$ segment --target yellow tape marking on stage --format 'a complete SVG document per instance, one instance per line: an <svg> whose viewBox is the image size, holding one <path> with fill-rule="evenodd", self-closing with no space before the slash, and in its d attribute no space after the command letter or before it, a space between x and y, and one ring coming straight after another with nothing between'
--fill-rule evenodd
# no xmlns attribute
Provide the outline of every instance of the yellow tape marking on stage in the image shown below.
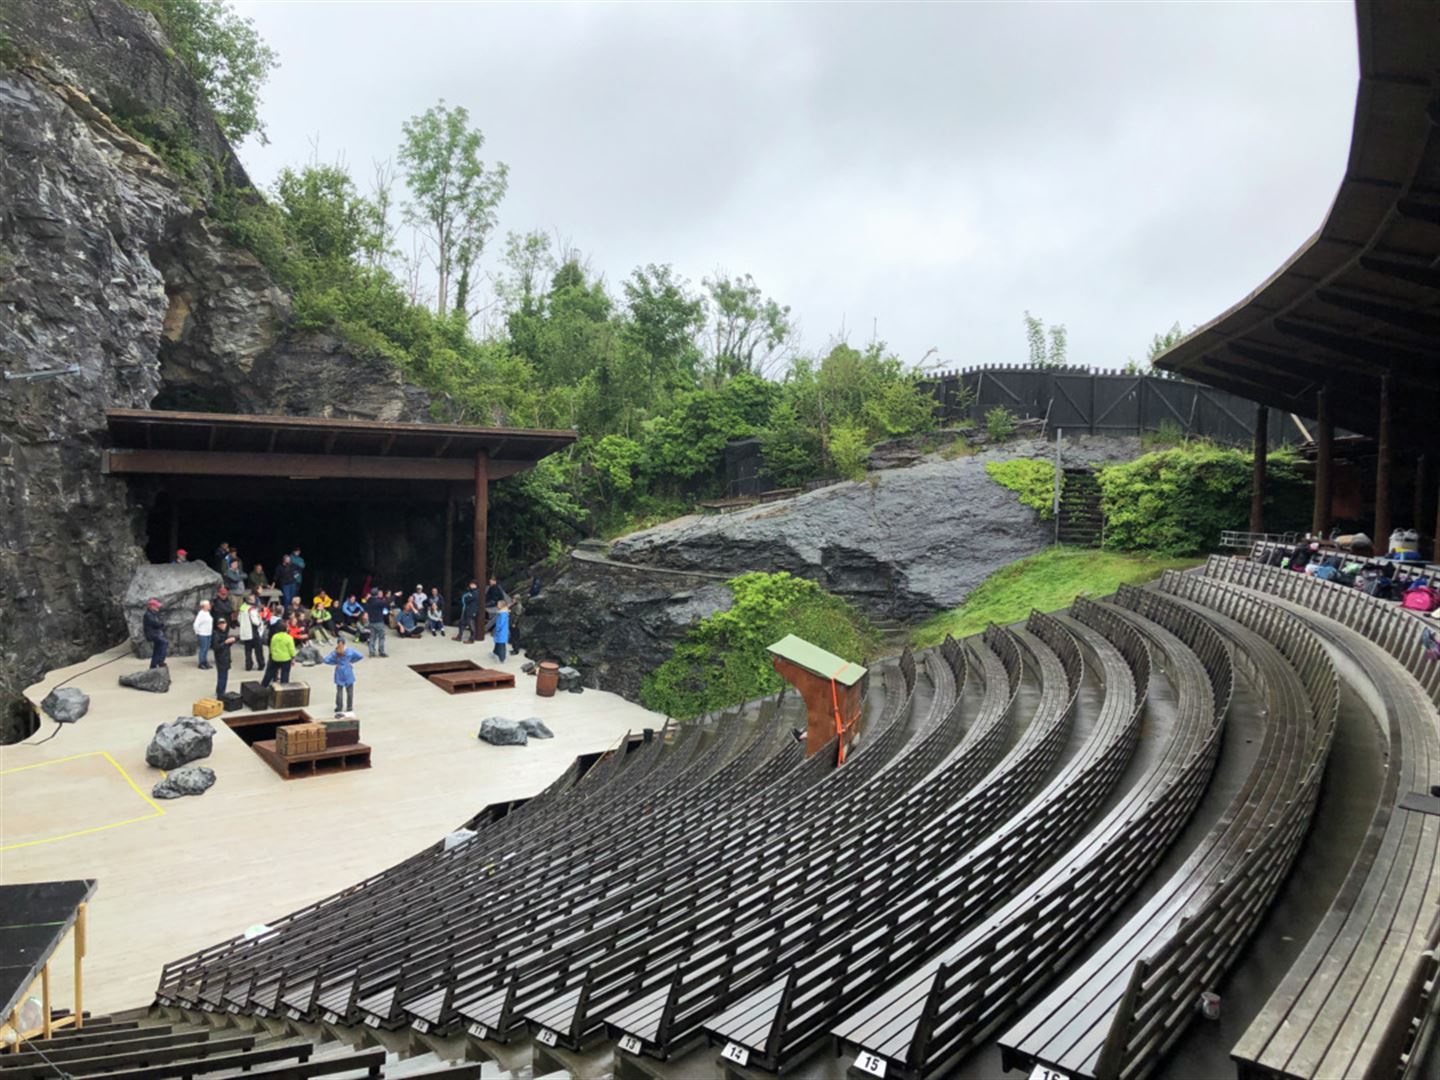
<svg viewBox="0 0 1440 1080"><path fill-rule="evenodd" d="M96 756L103 757L120 775L132 790L152 809L151 813L123 820L50 837L10 844L0 845L0 852L70 839L156 818L165 814L165 810L160 806L132 779L124 768L106 751L93 751L48 761L16 767L0 771L0 776Z"/></svg>

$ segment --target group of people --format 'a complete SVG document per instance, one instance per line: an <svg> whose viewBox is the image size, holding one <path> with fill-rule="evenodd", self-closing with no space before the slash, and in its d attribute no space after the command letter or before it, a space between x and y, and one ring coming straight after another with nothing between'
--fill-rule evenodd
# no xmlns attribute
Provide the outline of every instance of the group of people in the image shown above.
<svg viewBox="0 0 1440 1080"><path fill-rule="evenodd" d="M242 576L239 555L225 542L214 553L223 581L212 598L201 602L193 620L199 668L216 670L216 698L223 698L228 687L232 647L241 645L246 671L263 671L262 686L290 681L291 669L299 649L307 643L335 643L335 648L324 655L324 662L335 667L336 716L353 714L354 664L364 657L345 637L367 644L369 657L386 657L387 634L393 630L399 637L444 636L446 603L437 585L427 590L418 583L412 592L369 588L338 603L320 588L306 607L299 594L305 564L299 547L281 558L272 584L258 563L248 576ZM473 579L460 599L460 616L454 640L476 643L491 635L495 657L503 663L512 639L512 606L508 595L493 576L483 591ZM152 643L151 667L166 666L169 644L159 599L150 599L143 619L144 638ZM188 553L182 548L175 553L175 563L188 562ZM539 594L538 577L530 585L531 596Z"/></svg>

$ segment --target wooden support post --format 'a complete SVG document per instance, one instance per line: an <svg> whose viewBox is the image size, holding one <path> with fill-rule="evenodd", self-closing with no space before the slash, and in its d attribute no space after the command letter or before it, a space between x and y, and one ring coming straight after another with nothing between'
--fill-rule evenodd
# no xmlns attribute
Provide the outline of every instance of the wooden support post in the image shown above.
<svg viewBox="0 0 1440 1080"><path fill-rule="evenodd" d="M1317 450L1312 521L1312 534L1323 537L1329 532L1331 521L1331 506L1333 486L1333 425L1330 415L1329 390L1324 387L1317 392L1316 435L1316 446Z"/></svg>
<svg viewBox="0 0 1440 1080"><path fill-rule="evenodd" d="M1256 407L1256 417L1254 435L1252 484L1252 495L1250 513L1250 532L1257 533L1264 533L1264 505L1266 489L1266 477L1268 446L1268 406L1259 403Z"/></svg>
<svg viewBox="0 0 1440 1080"><path fill-rule="evenodd" d="M1391 384L1389 375L1382 375L1380 381L1379 416L1377 439L1377 455L1375 479L1375 507L1373 549L1376 554L1388 553L1391 528L1391 473L1392 459L1391 436Z"/></svg>
<svg viewBox="0 0 1440 1080"><path fill-rule="evenodd" d="M52 1010L50 980L50 968L48 960L42 968L41 974L42 990L42 1038L47 1039L52 1038Z"/></svg>
<svg viewBox="0 0 1440 1080"><path fill-rule="evenodd" d="M84 1012L83 1003L83 976L82 969L86 948L87 904L78 904L76 920L73 930L72 942L74 953L74 1026L78 1029L83 1027Z"/></svg>
<svg viewBox="0 0 1440 1080"><path fill-rule="evenodd" d="M475 490L475 514L473 528L473 576L479 586L483 589L487 579L488 557L487 545L488 493L488 453L484 450L479 450L476 455L474 476Z"/></svg>
<svg viewBox="0 0 1440 1080"><path fill-rule="evenodd" d="M1410 527L1415 529L1417 533L1423 533L1424 506L1428 481L1427 476L1427 456L1423 453L1416 456L1411 521Z"/></svg>
<svg viewBox="0 0 1440 1080"><path fill-rule="evenodd" d="M445 510L445 536L442 587L446 610L443 614L448 614L449 606L455 586L453 571L454 522L455 512L454 497L450 496L446 499Z"/></svg>

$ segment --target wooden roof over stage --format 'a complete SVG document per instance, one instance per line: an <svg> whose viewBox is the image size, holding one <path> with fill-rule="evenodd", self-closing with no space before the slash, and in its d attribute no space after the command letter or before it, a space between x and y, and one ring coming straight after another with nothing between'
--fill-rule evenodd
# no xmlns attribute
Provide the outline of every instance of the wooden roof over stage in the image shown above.
<svg viewBox="0 0 1440 1080"><path fill-rule="evenodd" d="M1349 160L1338 192L1322 227L1278 270L1253 293L1158 357L1156 366L1303 416L1315 416L1315 390L1329 382L1332 420L1339 427L1374 436L1378 428L1380 375L1391 375L1395 438L1419 449L1440 442L1440 428L1434 421L1440 402L1440 112L1440 3L1357 3L1360 75Z"/></svg>
<svg viewBox="0 0 1440 1080"><path fill-rule="evenodd" d="M278 481L324 480L376 484L451 486L474 482L478 454L487 454L487 479L497 479L527 469L544 457L575 442L576 432L567 430L467 427L425 423L406 423L302 417L220 414L124 409L106 413L111 444L103 469L114 476L229 477Z"/></svg>

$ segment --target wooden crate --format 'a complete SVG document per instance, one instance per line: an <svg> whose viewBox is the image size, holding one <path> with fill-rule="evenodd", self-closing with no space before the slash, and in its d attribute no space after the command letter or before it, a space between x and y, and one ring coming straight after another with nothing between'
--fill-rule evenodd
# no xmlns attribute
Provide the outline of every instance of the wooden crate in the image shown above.
<svg viewBox="0 0 1440 1080"><path fill-rule="evenodd" d="M324 724L311 722L283 726L277 729L275 743L276 752L285 758L321 752L326 748L325 738L326 734Z"/></svg>
<svg viewBox="0 0 1440 1080"><path fill-rule="evenodd" d="M220 716L224 709L222 701L211 698L203 698L194 702L192 706L192 715L203 719L210 720Z"/></svg>
<svg viewBox="0 0 1440 1080"><path fill-rule="evenodd" d="M450 694L468 693L515 687L515 680L513 674L495 669L480 669L473 671L466 671L434 674L429 676L431 682Z"/></svg>
<svg viewBox="0 0 1440 1080"><path fill-rule="evenodd" d="M271 705L271 687L263 686L259 680L242 682L241 687L242 700L245 706L250 709L269 709Z"/></svg>
<svg viewBox="0 0 1440 1080"><path fill-rule="evenodd" d="M327 720L321 722L326 729L325 744L327 748L345 746L351 746L359 744L359 721L351 719Z"/></svg>
<svg viewBox="0 0 1440 1080"><path fill-rule="evenodd" d="M273 707L279 709L303 708L308 707L310 699L310 689L307 683L294 682L290 683L275 684L273 688Z"/></svg>

